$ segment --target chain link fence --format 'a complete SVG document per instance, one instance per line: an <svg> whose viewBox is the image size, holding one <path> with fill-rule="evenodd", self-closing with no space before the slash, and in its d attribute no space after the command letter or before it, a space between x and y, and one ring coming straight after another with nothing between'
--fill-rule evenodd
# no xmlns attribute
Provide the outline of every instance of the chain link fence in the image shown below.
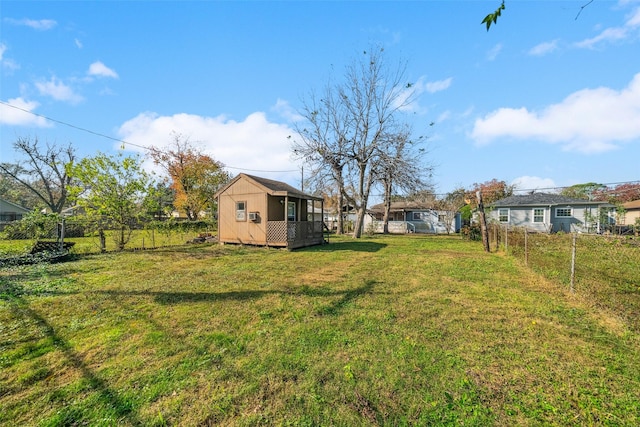
<svg viewBox="0 0 640 427"><path fill-rule="evenodd" d="M121 250L137 250L179 245L194 242L213 241L216 233L216 224L211 221L180 221L171 219L163 221L131 221L126 226L117 225L106 218L87 218L81 217L65 218L44 215L4 224L0 230L0 256L23 255L43 251L69 251L79 254L88 254Z"/></svg>
<svg viewBox="0 0 640 427"><path fill-rule="evenodd" d="M628 235L563 233L554 234L534 233L523 228L493 225L489 226L489 238L491 250L501 251L518 258L531 269L577 293L585 296L595 305L608 310L623 318L636 329L640 331L640 236L633 234Z"/></svg>

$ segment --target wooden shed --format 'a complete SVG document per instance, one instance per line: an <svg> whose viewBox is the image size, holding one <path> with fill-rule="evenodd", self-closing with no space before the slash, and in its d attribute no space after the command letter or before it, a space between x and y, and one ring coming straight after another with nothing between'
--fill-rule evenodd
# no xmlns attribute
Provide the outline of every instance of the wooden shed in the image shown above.
<svg viewBox="0 0 640 427"><path fill-rule="evenodd" d="M324 243L323 212L323 198L306 194L283 182L253 176L241 173L232 180L215 195L218 203L218 238L220 243L232 243L281 247L292 249Z"/></svg>

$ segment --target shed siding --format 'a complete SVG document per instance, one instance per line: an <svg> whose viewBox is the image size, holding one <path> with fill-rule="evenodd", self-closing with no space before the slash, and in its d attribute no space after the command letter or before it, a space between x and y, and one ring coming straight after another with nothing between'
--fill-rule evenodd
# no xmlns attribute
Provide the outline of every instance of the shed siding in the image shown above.
<svg viewBox="0 0 640 427"><path fill-rule="evenodd" d="M236 184L230 187L223 193L219 196L219 229L218 233L220 242L265 245L267 242L266 238L267 196L262 190L250 182L243 180L239 180ZM245 202L247 217L246 221L236 221L236 202ZM251 212L258 212L258 221L250 221L247 215Z"/></svg>

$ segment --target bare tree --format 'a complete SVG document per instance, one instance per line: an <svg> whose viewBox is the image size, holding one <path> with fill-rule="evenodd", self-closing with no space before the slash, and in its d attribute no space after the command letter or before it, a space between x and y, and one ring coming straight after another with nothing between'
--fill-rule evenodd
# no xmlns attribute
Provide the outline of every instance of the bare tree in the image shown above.
<svg viewBox="0 0 640 427"><path fill-rule="evenodd" d="M315 187L321 189L331 183L336 184L338 197L337 210L337 234L344 234L344 222L342 216L342 210L344 206L345 182L345 167L348 160L347 153L347 142L344 138L344 129L345 123L344 111L337 100L334 88L329 83L325 88L324 95L320 99L313 93L303 103L301 113L305 120L304 125L296 124L295 129L299 138L294 139L292 149L295 157L302 160L311 167L309 181L313 183Z"/></svg>
<svg viewBox="0 0 640 427"><path fill-rule="evenodd" d="M466 205L466 190L463 188L458 188L447 194L442 199L438 201L438 207L444 216L444 224L448 235L453 231L452 227L455 217L461 208Z"/></svg>
<svg viewBox="0 0 640 427"><path fill-rule="evenodd" d="M68 172L68 168L75 160L75 150L71 144L59 147L54 144L48 144L44 147L40 146L38 139L20 138L12 145L16 152L24 158L15 163L0 163L0 173L6 178L23 187L32 193L48 208L55 213L60 213L67 205L68 192L67 187L72 184L73 178Z"/></svg>
<svg viewBox="0 0 640 427"><path fill-rule="evenodd" d="M330 81L326 88L324 97L318 101L313 96L303 109L302 114L310 126L299 130L300 140L294 144L294 153L320 169L329 167L346 201L356 209L356 219L354 229L354 238L360 238L362 231L362 227L371 190L376 180L376 161L384 144L388 143L390 135L397 134L399 124L397 118L398 113L412 101L409 89L410 85L403 84L405 67L401 64L394 70L386 65L383 48L374 48L364 52L364 56L347 67L343 84L334 84ZM347 190L350 186L355 189L352 193Z"/></svg>
<svg viewBox="0 0 640 427"><path fill-rule="evenodd" d="M383 189L383 203L384 207L383 222L383 233L387 234L393 194L404 193L414 193L429 186L428 182L433 170L432 166L422 162L426 149L419 146L423 138L421 137L416 141L411 140L411 129L407 127L400 132L390 136L389 141L380 148L378 157L376 161L376 176Z"/></svg>

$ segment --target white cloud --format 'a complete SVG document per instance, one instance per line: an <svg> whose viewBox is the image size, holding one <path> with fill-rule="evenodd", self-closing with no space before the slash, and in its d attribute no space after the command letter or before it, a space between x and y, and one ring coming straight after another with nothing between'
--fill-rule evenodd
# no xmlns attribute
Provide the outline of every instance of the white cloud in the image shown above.
<svg viewBox="0 0 640 427"><path fill-rule="evenodd" d="M119 77L117 73L113 70L100 61L96 61L90 65L87 74L90 76L102 77L115 78L117 79Z"/></svg>
<svg viewBox="0 0 640 427"><path fill-rule="evenodd" d="M41 31L45 31L54 28L57 24L56 20L44 19L39 20L27 19L28 18L22 19L18 19L6 18L5 21L15 25L25 26Z"/></svg>
<svg viewBox="0 0 640 427"><path fill-rule="evenodd" d="M290 104L287 100L278 99L275 105L270 109L290 122L297 122L305 119L304 117L297 112Z"/></svg>
<svg viewBox="0 0 640 427"><path fill-rule="evenodd" d="M627 39L633 35L640 26L640 7L636 7L629 15L623 26L606 28L594 37L575 43L575 46L579 48L586 48L593 49L598 45Z"/></svg>
<svg viewBox="0 0 640 427"><path fill-rule="evenodd" d="M76 38L75 40L74 38L74 42L76 46L78 49L82 49L83 47L83 45L81 41L80 40Z"/></svg>
<svg viewBox="0 0 640 427"><path fill-rule="evenodd" d="M519 189L522 192L527 192L533 190L543 190L546 192L551 192L551 190L557 187L555 183L552 179L548 178L543 178L535 176L522 176L514 179L511 183L515 188L517 194Z"/></svg>
<svg viewBox="0 0 640 427"><path fill-rule="evenodd" d="M49 96L56 100L61 101L69 102L73 104L78 104L83 100L82 96L76 94L70 86L68 86L54 76L48 81L44 81L36 82L35 84L41 95Z"/></svg>
<svg viewBox="0 0 640 427"><path fill-rule="evenodd" d="M22 98L12 98L5 102L10 105L0 104L0 124L15 126L28 126L47 127L51 125L43 118L30 113L40 105L34 101L27 101Z"/></svg>
<svg viewBox="0 0 640 427"><path fill-rule="evenodd" d="M539 140L547 143L560 144L564 150L591 153L607 151L616 148L623 142L640 142L640 73L637 73L627 87L619 91L604 87L581 90L570 95L561 102L550 106L539 112L530 111L525 108L500 108L475 121L471 136L478 144L487 144L498 138L525 139Z"/></svg>
<svg viewBox="0 0 640 427"><path fill-rule="evenodd" d="M598 35L592 38L586 39L582 41L575 43L575 46L579 48L587 48L591 49L596 47L599 43L612 42L625 39L628 35L627 29L619 27L617 28L608 28L604 30Z"/></svg>
<svg viewBox="0 0 640 427"><path fill-rule="evenodd" d="M539 44L530 49L528 53L533 56L543 56L550 53L555 52L558 48L558 41L554 39L554 41L542 43Z"/></svg>
<svg viewBox="0 0 640 427"><path fill-rule="evenodd" d="M425 87L426 91L430 93L434 93L448 89L451 85L453 78L449 77L449 78L442 80L438 81L428 82L425 85Z"/></svg>
<svg viewBox="0 0 640 427"><path fill-rule="evenodd" d="M486 57L487 61L492 61L496 59L499 54L502 50L503 46L500 42L499 44L495 45L492 49L487 52Z"/></svg>
<svg viewBox="0 0 640 427"><path fill-rule="evenodd" d="M449 88L453 81L452 77L436 81L427 81L425 76L421 76L415 83L408 85L400 90L394 106L404 112L419 112L423 113L427 110L420 107L419 103L420 97L423 93L428 93L432 94L438 92L443 91Z"/></svg>
<svg viewBox="0 0 640 427"><path fill-rule="evenodd" d="M20 68L18 64L13 60L8 58L5 58L4 54L7 50L7 46L5 44L1 43L0 44L0 63L3 69L4 69L10 72L17 70Z"/></svg>
<svg viewBox="0 0 640 427"><path fill-rule="evenodd" d="M183 113L170 116L161 116L148 112L142 113L123 124L118 131L122 139L132 144L124 147L136 151L146 151L138 147L164 147L172 143L175 132L187 138L202 151L225 164L231 173L235 174L245 172L285 181L293 185L299 177L298 166L291 161L289 136L293 134L293 130L286 125L269 122L263 112L252 113L242 121L233 121L224 116L207 117Z"/></svg>

